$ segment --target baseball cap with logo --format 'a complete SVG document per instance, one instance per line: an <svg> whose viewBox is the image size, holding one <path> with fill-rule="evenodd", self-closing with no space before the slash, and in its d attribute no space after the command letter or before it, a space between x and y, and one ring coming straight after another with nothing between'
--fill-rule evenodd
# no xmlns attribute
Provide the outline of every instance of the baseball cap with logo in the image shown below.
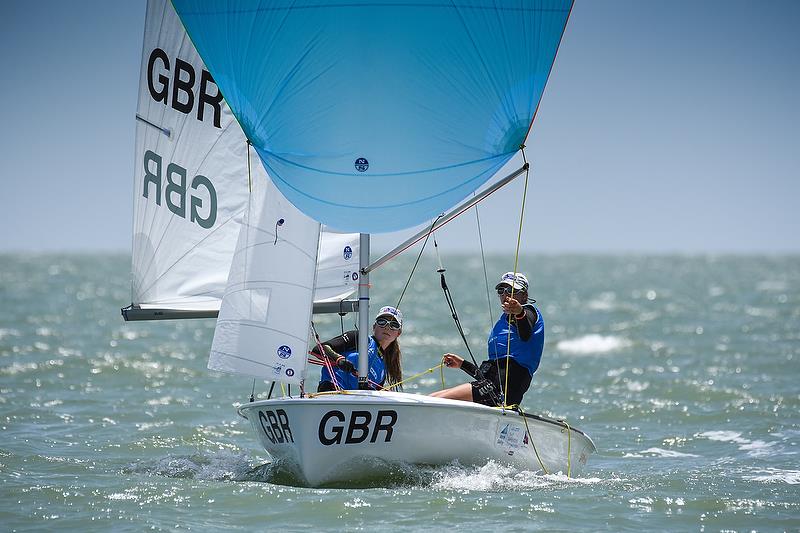
<svg viewBox="0 0 800 533"><path fill-rule="evenodd" d="M376 315L376 319L382 316L391 316L395 318L402 328L403 320L403 316L399 309L389 306L383 306Z"/></svg>
<svg viewBox="0 0 800 533"><path fill-rule="evenodd" d="M528 292L529 283L526 276L520 273L508 272L501 277L500 281L495 288L498 289L502 286L507 285L512 287L516 290Z"/></svg>

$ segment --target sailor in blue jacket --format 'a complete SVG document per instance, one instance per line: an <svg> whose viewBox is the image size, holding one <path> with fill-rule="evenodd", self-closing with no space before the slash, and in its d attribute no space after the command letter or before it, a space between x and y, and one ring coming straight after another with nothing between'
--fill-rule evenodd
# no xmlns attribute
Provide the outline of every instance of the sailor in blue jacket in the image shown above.
<svg viewBox="0 0 800 533"><path fill-rule="evenodd" d="M472 401L486 405L518 405L529 388L534 373L538 369L544 346L544 321L539 311L528 298L528 280L522 273L507 272L496 286L503 313L488 336L488 359L478 367L456 354L448 353L443 356L444 365L453 368L460 368L476 379L472 382L432 393L436 397Z"/></svg>
<svg viewBox="0 0 800 533"><path fill-rule="evenodd" d="M401 354L398 339L402 332L402 313L396 308L387 306L380 309L373 325L373 335L369 338L368 353L368 384L371 389L391 388L395 384L402 381ZM321 344L325 354L332 364L333 376L326 366L322 368L318 392L330 391L338 389L355 390L359 389L357 372L358 360L358 331L352 330ZM315 347L312 352L319 354L319 347Z"/></svg>

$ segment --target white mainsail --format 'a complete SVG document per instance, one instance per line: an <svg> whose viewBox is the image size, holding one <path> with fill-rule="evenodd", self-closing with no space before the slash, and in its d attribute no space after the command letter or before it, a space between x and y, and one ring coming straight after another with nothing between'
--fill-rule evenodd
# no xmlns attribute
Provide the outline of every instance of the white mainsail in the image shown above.
<svg viewBox="0 0 800 533"><path fill-rule="evenodd" d="M141 309L206 311L210 317L219 310L252 184L266 183L269 179L256 155L249 153L245 135L190 40L171 3L164 0L149 0L147 9L137 114L134 184L134 218L132 260L132 304ZM355 268L346 257L358 257L358 234L341 234L323 229L319 258L318 287L314 301L331 301L346 298L356 287L350 275Z"/></svg>

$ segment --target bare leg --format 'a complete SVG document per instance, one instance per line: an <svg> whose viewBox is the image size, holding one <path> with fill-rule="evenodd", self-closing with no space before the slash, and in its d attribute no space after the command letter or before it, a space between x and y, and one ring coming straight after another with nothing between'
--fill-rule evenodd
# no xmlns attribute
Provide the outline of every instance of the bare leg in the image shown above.
<svg viewBox="0 0 800 533"><path fill-rule="evenodd" d="M430 395L434 397L452 399L473 402L472 389L472 385L469 383L465 383L454 387L431 393Z"/></svg>

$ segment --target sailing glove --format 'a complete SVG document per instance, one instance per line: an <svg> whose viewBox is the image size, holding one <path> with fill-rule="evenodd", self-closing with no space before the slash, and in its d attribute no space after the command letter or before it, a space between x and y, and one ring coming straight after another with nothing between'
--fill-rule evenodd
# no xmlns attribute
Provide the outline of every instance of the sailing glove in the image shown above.
<svg viewBox="0 0 800 533"><path fill-rule="evenodd" d="M333 363L341 370L347 373L351 373L355 372L355 368L353 364L343 356L334 351L329 345L325 344L323 347L325 354L329 359Z"/></svg>
<svg viewBox="0 0 800 533"><path fill-rule="evenodd" d="M347 373L355 373L355 368L353 364L349 360L344 357L342 357L336 361L336 366L341 370Z"/></svg>

